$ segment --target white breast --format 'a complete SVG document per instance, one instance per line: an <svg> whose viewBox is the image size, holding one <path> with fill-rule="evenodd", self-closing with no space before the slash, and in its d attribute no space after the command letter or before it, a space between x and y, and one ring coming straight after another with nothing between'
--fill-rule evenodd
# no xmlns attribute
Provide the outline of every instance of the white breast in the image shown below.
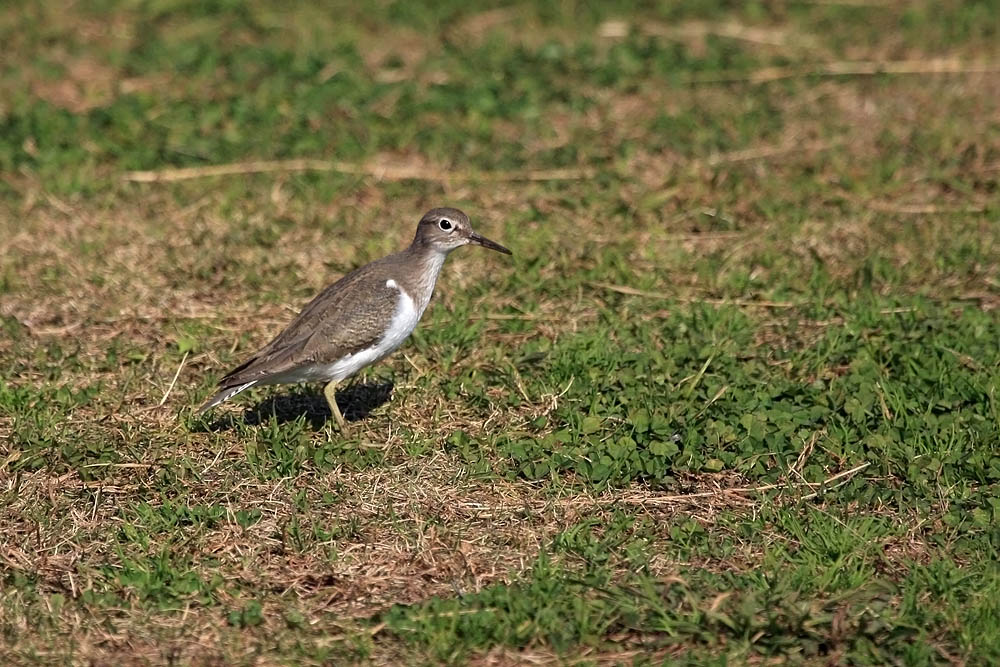
<svg viewBox="0 0 1000 667"><path fill-rule="evenodd" d="M410 296L391 279L386 282L387 287L398 290L399 296L397 308L389 327L380 341L373 349L378 353L377 359L384 357L399 347L412 332L418 323L426 306L419 307Z"/></svg>
<svg viewBox="0 0 1000 667"><path fill-rule="evenodd" d="M346 379L363 368L385 357L398 348L412 332L421 318L426 304L422 308L392 279L385 282L387 287L397 290L399 296L396 310L387 330L382 337L375 345L347 356L333 363L313 370L316 378L325 381Z"/></svg>

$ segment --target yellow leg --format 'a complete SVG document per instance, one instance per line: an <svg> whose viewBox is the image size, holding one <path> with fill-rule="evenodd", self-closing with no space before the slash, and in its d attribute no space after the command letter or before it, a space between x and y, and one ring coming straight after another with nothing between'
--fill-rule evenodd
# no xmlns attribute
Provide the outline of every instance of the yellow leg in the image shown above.
<svg viewBox="0 0 1000 667"><path fill-rule="evenodd" d="M346 434L347 430L347 425L338 407L336 399L335 390L339 382L335 380L328 383L324 390L324 394L328 402L332 414L338 425L340 432Z"/></svg>

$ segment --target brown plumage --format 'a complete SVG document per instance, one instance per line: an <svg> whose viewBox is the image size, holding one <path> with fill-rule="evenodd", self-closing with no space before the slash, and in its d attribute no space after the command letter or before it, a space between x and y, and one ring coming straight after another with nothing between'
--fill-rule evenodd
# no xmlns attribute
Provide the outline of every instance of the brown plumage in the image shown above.
<svg viewBox="0 0 1000 667"><path fill-rule="evenodd" d="M332 393L337 383L395 350L410 334L429 303L437 277L446 256L452 249L472 243L510 254L509 250L473 232L466 214L452 207L429 210L419 222L414 239L408 248L356 269L325 289L310 302L288 326L263 348L220 380L218 393L201 407L200 414L254 385L315 381L328 383L325 392L333 414L343 429L343 420Z"/></svg>

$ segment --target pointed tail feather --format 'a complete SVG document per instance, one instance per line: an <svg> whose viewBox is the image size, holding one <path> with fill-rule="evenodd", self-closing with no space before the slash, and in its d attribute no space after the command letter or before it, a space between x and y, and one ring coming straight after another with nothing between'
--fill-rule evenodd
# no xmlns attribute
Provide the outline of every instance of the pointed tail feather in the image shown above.
<svg viewBox="0 0 1000 667"><path fill-rule="evenodd" d="M242 384L224 389L216 394L203 405L198 410L196 414L200 415L235 396L245 390L256 384L259 380L253 380Z"/></svg>

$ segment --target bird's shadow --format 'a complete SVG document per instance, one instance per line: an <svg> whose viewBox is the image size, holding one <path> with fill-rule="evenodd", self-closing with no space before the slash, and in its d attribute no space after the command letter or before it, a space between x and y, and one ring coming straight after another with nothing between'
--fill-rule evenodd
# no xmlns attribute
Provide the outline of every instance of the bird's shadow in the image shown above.
<svg viewBox="0 0 1000 667"><path fill-rule="evenodd" d="M227 414L204 426L201 430L215 432L231 430L239 423L255 426L268 422L273 418L280 424L294 421L304 416L307 422L313 430L321 430L333 417L323 393L304 386L297 386L291 390L277 393L244 410L242 414ZM360 421L389 400L394 386L391 381L353 383L336 392L338 406L347 422Z"/></svg>

